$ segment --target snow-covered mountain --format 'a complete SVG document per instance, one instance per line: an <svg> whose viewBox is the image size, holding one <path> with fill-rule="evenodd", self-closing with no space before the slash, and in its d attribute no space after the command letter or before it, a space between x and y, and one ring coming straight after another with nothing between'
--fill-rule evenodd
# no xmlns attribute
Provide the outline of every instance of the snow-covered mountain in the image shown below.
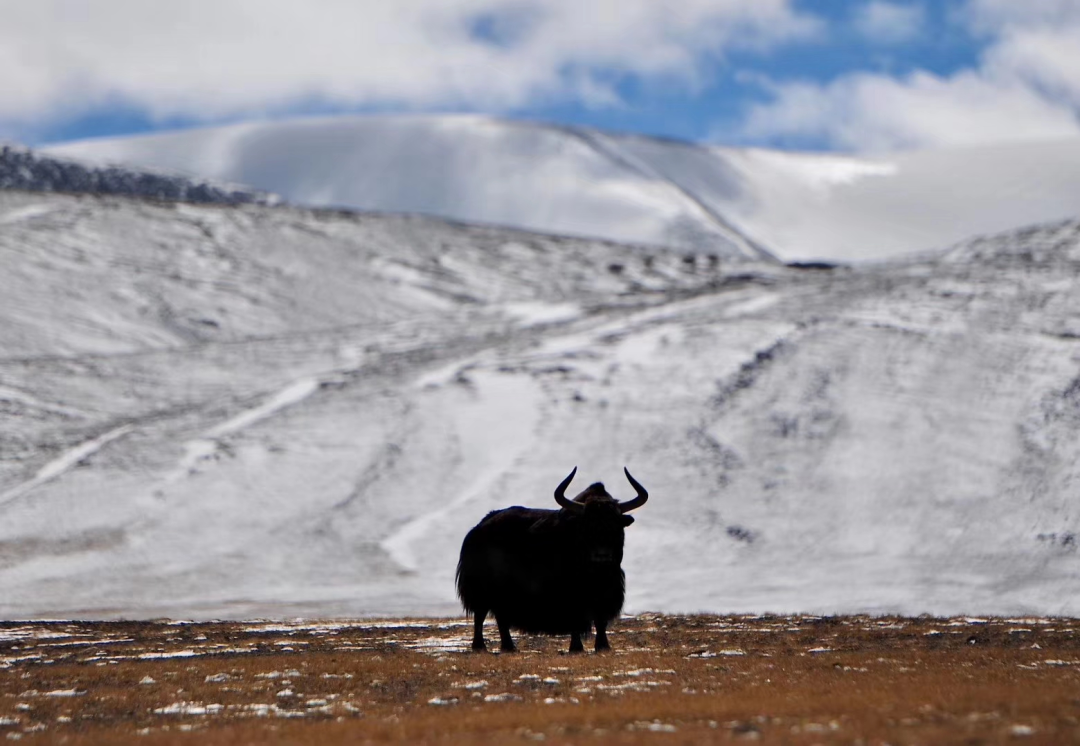
<svg viewBox="0 0 1080 746"><path fill-rule="evenodd" d="M1080 222L1066 222L970 241L934 256L827 271L748 262L455 224L427 218L322 212L290 207L166 205L113 198L0 192L0 351L0 617L301 616L457 613L452 577L461 538L488 510L516 503L546 507L556 483L577 464L582 485L603 478L616 496L630 495L620 470L626 464L653 495L627 533L628 610L1080 614L1076 495L1080 454Z"/></svg>
<svg viewBox="0 0 1080 746"><path fill-rule="evenodd" d="M297 204L422 213L546 232L668 246L731 257L738 255L758 258L768 251L787 260L881 258L942 247L975 236L1074 216L1080 203L1080 139L868 157L803 154L715 147L603 132L586 128L508 121L475 116L367 116L253 124L63 144L47 152L105 163L115 162L182 171L270 190Z"/></svg>
<svg viewBox="0 0 1080 746"><path fill-rule="evenodd" d="M259 191L171 174L118 166L95 167L65 159L49 157L18 146L0 144L0 189L19 189L35 191L121 195L141 198L199 203L238 204L254 203L271 204L281 201L278 197Z"/></svg>

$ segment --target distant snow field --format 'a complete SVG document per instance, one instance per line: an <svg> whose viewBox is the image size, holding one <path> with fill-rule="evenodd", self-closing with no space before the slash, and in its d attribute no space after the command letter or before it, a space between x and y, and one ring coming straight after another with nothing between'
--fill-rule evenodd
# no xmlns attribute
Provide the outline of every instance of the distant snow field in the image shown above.
<svg viewBox="0 0 1080 746"><path fill-rule="evenodd" d="M167 169L271 191L297 204L425 214L539 231L693 250L722 257L853 260L879 259L935 249L978 235L1075 217L1080 186L1080 139L880 156L855 157L726 148L610 133L579 127L499 120L475 115L425 116L340 117L230 126L163 134L65 143L45 149L49 153L90 161Z"/></svg>
<svg viewBox="0 0 1080 746"><path fill-rule="evenodd" d="M514 504L553 508L552 489L577 464L581 487L600 478L622 499L633 493L620 472L625 464L652 494L626 535L627 611L1080 615L1080 564L1075 489L1080 469L1080 222L1066 221L965 241L946 251L831 270L790 268L753 252L657 248L458 224L430 218L324 212L291 207L169 205L106 197L0 192L0 429L0 618L316 618L459 613L452 580L461 538L489 510ZM919 172L914 157L892 168L839 165L806 188L826 194ZM637 174L659 171L656 142L632 151ZM775 241L731 220L738 233L776 248ZM728 165L763 157L774 170L779 156L744 153Z"/></svg>

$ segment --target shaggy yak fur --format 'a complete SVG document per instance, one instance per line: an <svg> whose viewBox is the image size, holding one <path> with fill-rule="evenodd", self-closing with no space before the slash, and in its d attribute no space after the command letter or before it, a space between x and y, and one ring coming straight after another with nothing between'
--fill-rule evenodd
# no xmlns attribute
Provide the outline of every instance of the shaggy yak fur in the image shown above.
<svg viewBox="0 0 1080 746"><path fill-rule="evenodd" d="M596 627L595 650L609 650L606 628L619 615L624 601L624 574L621 567L625 528L635 520L626 513L643 505L649 496L645 489L624 469L638 496L626 502L617 502L598 481L569 501L563 493L576 473L576 467L554 492L561 510L547 510L515 506L491 512L465 536L457 569L457 591L466 611L474 616L473 650L486 650L482 626L489 612L494 614L500 634L502 651L515 651L510 629L536 634L571 635L570 652L583 652L582 637Z"/></svg>

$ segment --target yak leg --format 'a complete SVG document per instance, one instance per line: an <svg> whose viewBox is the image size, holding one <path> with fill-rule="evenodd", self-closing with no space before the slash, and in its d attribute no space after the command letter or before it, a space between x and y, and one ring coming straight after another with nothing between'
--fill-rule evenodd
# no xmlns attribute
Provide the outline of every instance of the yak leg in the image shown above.
<svg viewBox="0 0 1080 746"><path fill-rule="evenodd" d="M609 644L606 632L606 620L601 620L597 619L595 623L596 632L595 649L596 652L610 650L610 644Z"/></svg>
<svg viewBox="0 0 1080 746"><path fill-rule="evenodd" d="M571 641L568 653L583 653L584 650L581 633L577 632L571 632Z"/></svg>
<svg viewBox="0 0 1080 746"><path fill-rule="evenodd" d="M474 611L474 633L471 648L475 651L486 651L486 646L483 634L483 628L484 622L488 613L487 609L478 609Z"/></svg>
<svg viewBox="0 0 1080 746"><path fill-rule="evenodd" d="M509 626L496 613L496 620L500 635L500 650L503 652L515 652L516 648L511 635Z"/></svg>

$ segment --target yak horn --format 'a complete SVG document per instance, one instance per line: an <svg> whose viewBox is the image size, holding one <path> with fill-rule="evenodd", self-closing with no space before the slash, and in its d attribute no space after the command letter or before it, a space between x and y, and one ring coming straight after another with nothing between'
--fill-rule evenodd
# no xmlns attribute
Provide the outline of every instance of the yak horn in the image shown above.
<svg viewBox="0 0 1080 746"><path fill-rule="evenodd" d="M570 511L577 512L584 510L584 506L574 502L566 498L564 493L576 474L576 465L569 475L559 484L554 493L555 501L562 507Z"/></svg>
<svg viewBox="0 0 1080 746"><path fill-rule="evenodd" d="M627 478L637 493L637 497L619 504L620 512L625 513L634 510L645 504L648 498L648 493L644 487L634 479L628 470L624 466L624 471Z"/></svg>

